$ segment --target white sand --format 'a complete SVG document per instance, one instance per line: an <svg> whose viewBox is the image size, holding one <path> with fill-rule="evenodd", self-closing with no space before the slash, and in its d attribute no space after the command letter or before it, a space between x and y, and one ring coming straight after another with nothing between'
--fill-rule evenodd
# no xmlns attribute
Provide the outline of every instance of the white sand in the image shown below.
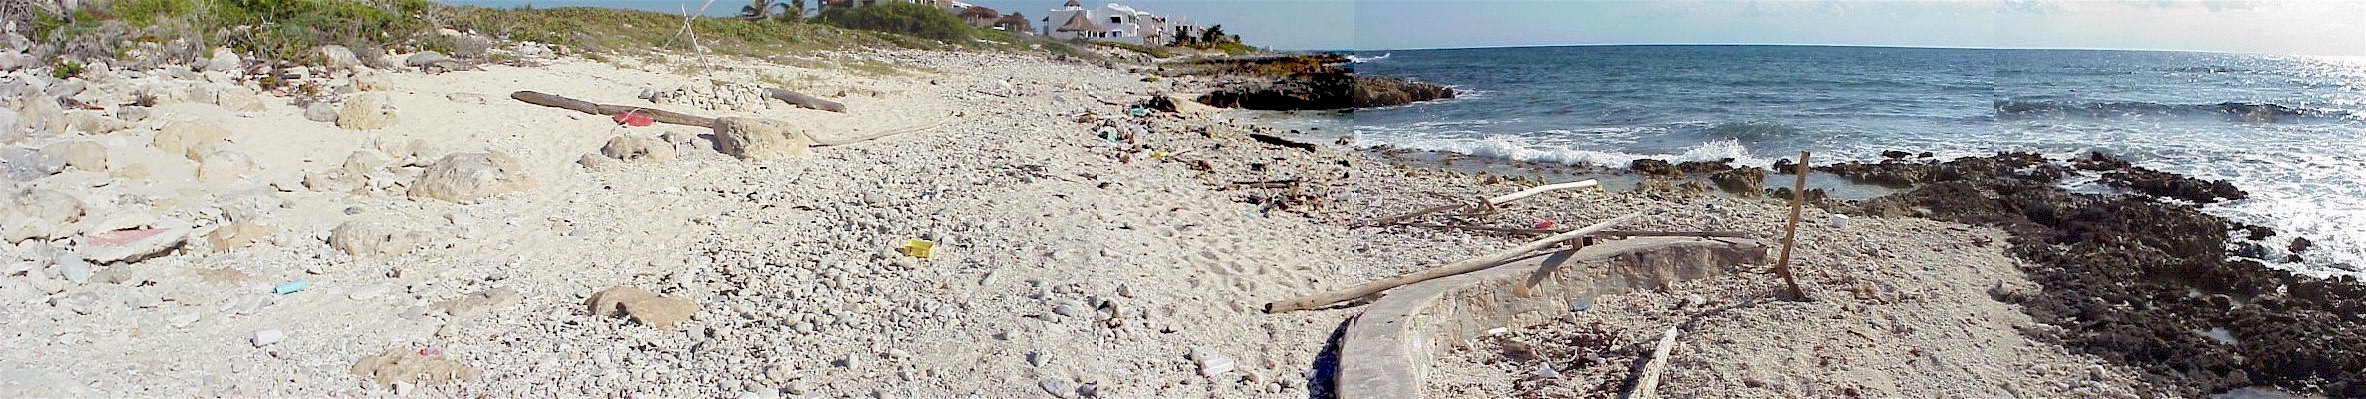
<svg viewBox="0 0 2366 399"><path fill-rule="evenodd" d="M265 96L262 111L236 112L205 103L165 104L117 133L37 136L17 147L87 139L107 146L109 172L71 171L21 184L80 197L98 228L188 225L200 236L232 221L257 222L275 231L258 244L217 253L197 236L181 250L136 263L98 266L92 282L65 281L55 254L85 251L69 238L0 245L0 260L12 265L0 284L0 396L673 396L1294 397L1307 395L1315 354L1351 309L1262 315L1262 303L1510 246L1505 238L1423 230L1343 228L1341 222L1435 203L1428 191L1467 197L1509 191L1517 186L1431 171L1397 169L1359 155L1275 150L1227 133L1199 136L1192 129L1238 130L1214 121L1161 119L1147 145L1190 152L1219 170L1203 175L1182 161L1152 161L1095 136L1076 114L1118 115L1125 103L1178 83L1143 83L1143 75L1015 55L897 51L827 54L888 60L926 69L888 77L733 60L682 59L641 69L567 58L528 68L501 66L442 74L382 73L399 122L384 130L356 131L308 120L288 99ZM2090 362L2027 342L2010 330L2028 319L1984 294L1991 283L2023 284L1997 246L1926 247L1995 232L1921 221L1858 221L1855 229L1820 233L1801 260L1824 295L1854 281L1876 285L1877 297L1733 310L1697 323L1667 380L1703 396L1821 396L1834 391L1796 381L1839 381L1882 396L2088 393L2046 384L2082 367L2035 373L2020 365ZM617 136L692 138L707 131L681 126L619 127L606 118L511 101L508 92L531 90L606 103L652 105L634 97L642 88L768 79L848 105L846 115L788 107L728 112L665 106L704 115L763 116L834 132L893 129L947 120L943 126L784 160L743 161L712 151L710 139L684 140L673 160L585 167L577 161ZM424 168L445 154L487 151L515 156L533 187L465 205L404 195ZM358 359L388 351L436 350L482 373L475 381L378 387L349 370ZM173 120L215 122L231 132L222 149L253 162L242 174L199 181L196 162L151 148L151 137ZM591 292L627 284L698 301L698 313L667 331L588 313L582 302ZM1643 310L1693 292L1739 302L1751 293L1735 284L1609 298L1599 313L1623 335L1649 334L1690 313ZM1314 220L1237 201L1248 194L1208 182L1299 176L1323 183ZM400 256L355 257L327 245L331 230L353 220L419 234ZM1691 207L1695 202L1640 202L1584 193L1555 200L1586 205L1558 208L1568 223L1646 206ZM357 150L389 161L364 167L359 193L314 191L302 182L341 169ZM113 108L142 86L192 83L151 77L94 79L91 101ZM494 288L518 290L522 301L455 316L438 303ZM1478 365L1446 382L1456 394L1503 393L1509 383ZM1726 223L1764 232L1774 229L1768 206L1716 199L1754 213ZM1237 370L1203 376L1194 349L1237 361ZM935 256L921 260L894 251L912 237L936 240ZM1671 213L1633 227L1695 228L1699 221ZM1824 354L1853 360L1842 370L1808 362ZM273 296L273 284L302 280L309 289ZM258 348L251 339L266 328L286 337ZM713 65L717 72L677 75L680 64ZM1859 263L1863 249L1905 258ZM1283 172L1243 174L1250 164L1269 164ZM1923 348L1922 360L1896 351Z"/></svg>

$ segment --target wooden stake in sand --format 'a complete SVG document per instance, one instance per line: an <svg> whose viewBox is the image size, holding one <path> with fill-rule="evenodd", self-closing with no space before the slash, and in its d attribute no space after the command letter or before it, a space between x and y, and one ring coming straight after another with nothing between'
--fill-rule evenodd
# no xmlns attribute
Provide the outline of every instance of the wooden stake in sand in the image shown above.
<svg viewBox="0 0 2366 399"><path fill-rule="evenodd" d="M1279 313L1314 308L1355 299L1397 287L1443 277L1461 274L1497 266L1514 258L1549 247L1561 242L1588 236L1617 224L1639 217L1642 213L1631 213L1613 219L1527 243L1514 248L1437 267L1357 285L1349 288L1265 304L1266 313Z"/></svg>
<svg viewBox="0 0 2366 399"><path fill-rule="evenodd" d="M1542 193L1554 191L1598 186L1598 181L1591 179L1586 180L1553 184L1533 187L1517 192L1487 199L1486 206L1502 205ZM1471 204L1452 204L1428 208L1398 215L1370 220L1356 224L1356 226L1375 226L1387 224L1423 215L1466 207Z"/></svg>
<svg viewBox="0 0 2366 399"><path fill-rule="evenodd" d="M1795 173L1796 179L1792 204L1782 243L1782 247L1775 270L1787 285L1793 300L1808 300L1802 289L1798 286L1788 265L1795 237L1795 233L1801 216L1802 206L1804 199L1804 188L1806 177L1809 171L1808 167L1809 153L1804 151L1800 155L1800 159Z"/></svg>
<svg viewBox="0 0 2366 399"><path fill-rule="evenodd" d="M1671 327L1664 333L1663 337L1658 343L1651 358L1646 364L1634 387L1625 397L1629 399L1657 399L1656 387L1667 363L1678 335L1677 327Z"/></svg>

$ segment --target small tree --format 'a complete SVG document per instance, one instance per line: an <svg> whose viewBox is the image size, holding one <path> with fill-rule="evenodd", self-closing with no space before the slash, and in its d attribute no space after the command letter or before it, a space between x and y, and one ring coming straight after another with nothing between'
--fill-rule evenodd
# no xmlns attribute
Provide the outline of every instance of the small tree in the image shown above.
<svg viewBox="0 0 2366 399"><path fill-rule="evenodd" d="M955 42L970 38L972 27L950 13L929 5L896 2L848 9L834 9L826 10L816 17L816 21L844 28L870 30L951 42Z"/></svg>
<svg viewBox="0 0 2366 399"><path fill-rule="evenodd" d="M1225 42L1228 37L1223 30L1221 24L1212 25L1202 31L1198 41L1203 44L1220 44Z"/></svg>
<svg viewBox="0 0 2366 399"><path fill-rule="evenodd" d="M775 19L793 22L803 20L806 0L781 1L777 0L751 0L750 4L742 8L738 17L752 20ZM775 9L780 10L775 15Z"/></svg>

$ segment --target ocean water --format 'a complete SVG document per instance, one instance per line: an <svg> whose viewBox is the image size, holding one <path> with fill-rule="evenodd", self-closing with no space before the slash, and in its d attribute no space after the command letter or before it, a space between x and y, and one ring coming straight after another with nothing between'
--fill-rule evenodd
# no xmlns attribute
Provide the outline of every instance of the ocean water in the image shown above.
<svg viewBox="0 0 2366 399"><path fill-rule="evenodd" d="M1422 149L1537 162L1623 166L1634 159L1705 160L1727 158L1762 166L1807 150L1818 162L1877 159L1881 150L1930 151L1945 159L2007 151L2035 152L2059 158L2095 151L2124 157L2141 166L2208 179L2227 179L2251 193L2250 199L2203 206L2210 213L2275 228L2283 237L2298 235L2318 243L2299 264L2269 263L2274 267L2317 276L2366 272L2366 59L2178 52L1887 48L1799 46L1582 46L1397 51L1359 54L1358 71L1447 84L1461 90L1462 98L1339 114L1305 115L1299 123L1350 130L1354 145Z"/></svg>

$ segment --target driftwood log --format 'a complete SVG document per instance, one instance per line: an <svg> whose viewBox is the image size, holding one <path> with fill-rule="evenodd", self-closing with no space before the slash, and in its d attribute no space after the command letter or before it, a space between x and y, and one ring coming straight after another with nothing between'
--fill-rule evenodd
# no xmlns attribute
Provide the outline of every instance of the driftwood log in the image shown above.
<svg viewBox="0 0 2366 399"><path fill-rule="evenodd" d="M1388 224L1423 215L1474 206L1491 207L1509 203L1539 194L1552 191L1599 186L1598 181L1593 179L1553 184L1533 187L1516 192L1487 199L1484 204L1457 204L1443 205L1392 216L1374 219L1358 223L1352 226L1376 226Z"/></svg>
<svg viewBox="0 0 2366 399"><path fill-rule="evenodd" d="M510 96L514 99L532 104L578 111L597 115L636 114L650 116L655 122L698 127L711 128L716 124L714 118L691 115L650 108L608 104L600 104L548 94L531 91L517 91Z"/></svg>
<svg viewBox="0 0 2366 399"><path fill-rule="evenodd" d="M1521 256L1567 241L1591 235L1617 224L1640 217L1643 213L1633 213L1535 241L1506 250L1437 267L1366 283L1343 289L1282 301L1268 303L1265 307L1266 313L1278 313L1315 308L1364 297L1400 286L1481 270L1499 265Z"/></svg>
<svg viewBox="0 0 2366 399"><path fill-rule="evenodd" d="M788 90L776 88L765 88L767 95L772 98L781 100L790 104L805 108L826 111L844 113L846 108L843 104L818 98Z"/></svg>
<svg viewBox="0 0 2366 399"><path fill-rule="evenodd" d="M1664 333L1662 338L1657 344L1650 360L1646 363L1635 384L1633 390L1626 395L1626 399L1655 399L1660 398L1656 390L1674 346L1679 333L1677 327L1671 327Z"/></svg>

